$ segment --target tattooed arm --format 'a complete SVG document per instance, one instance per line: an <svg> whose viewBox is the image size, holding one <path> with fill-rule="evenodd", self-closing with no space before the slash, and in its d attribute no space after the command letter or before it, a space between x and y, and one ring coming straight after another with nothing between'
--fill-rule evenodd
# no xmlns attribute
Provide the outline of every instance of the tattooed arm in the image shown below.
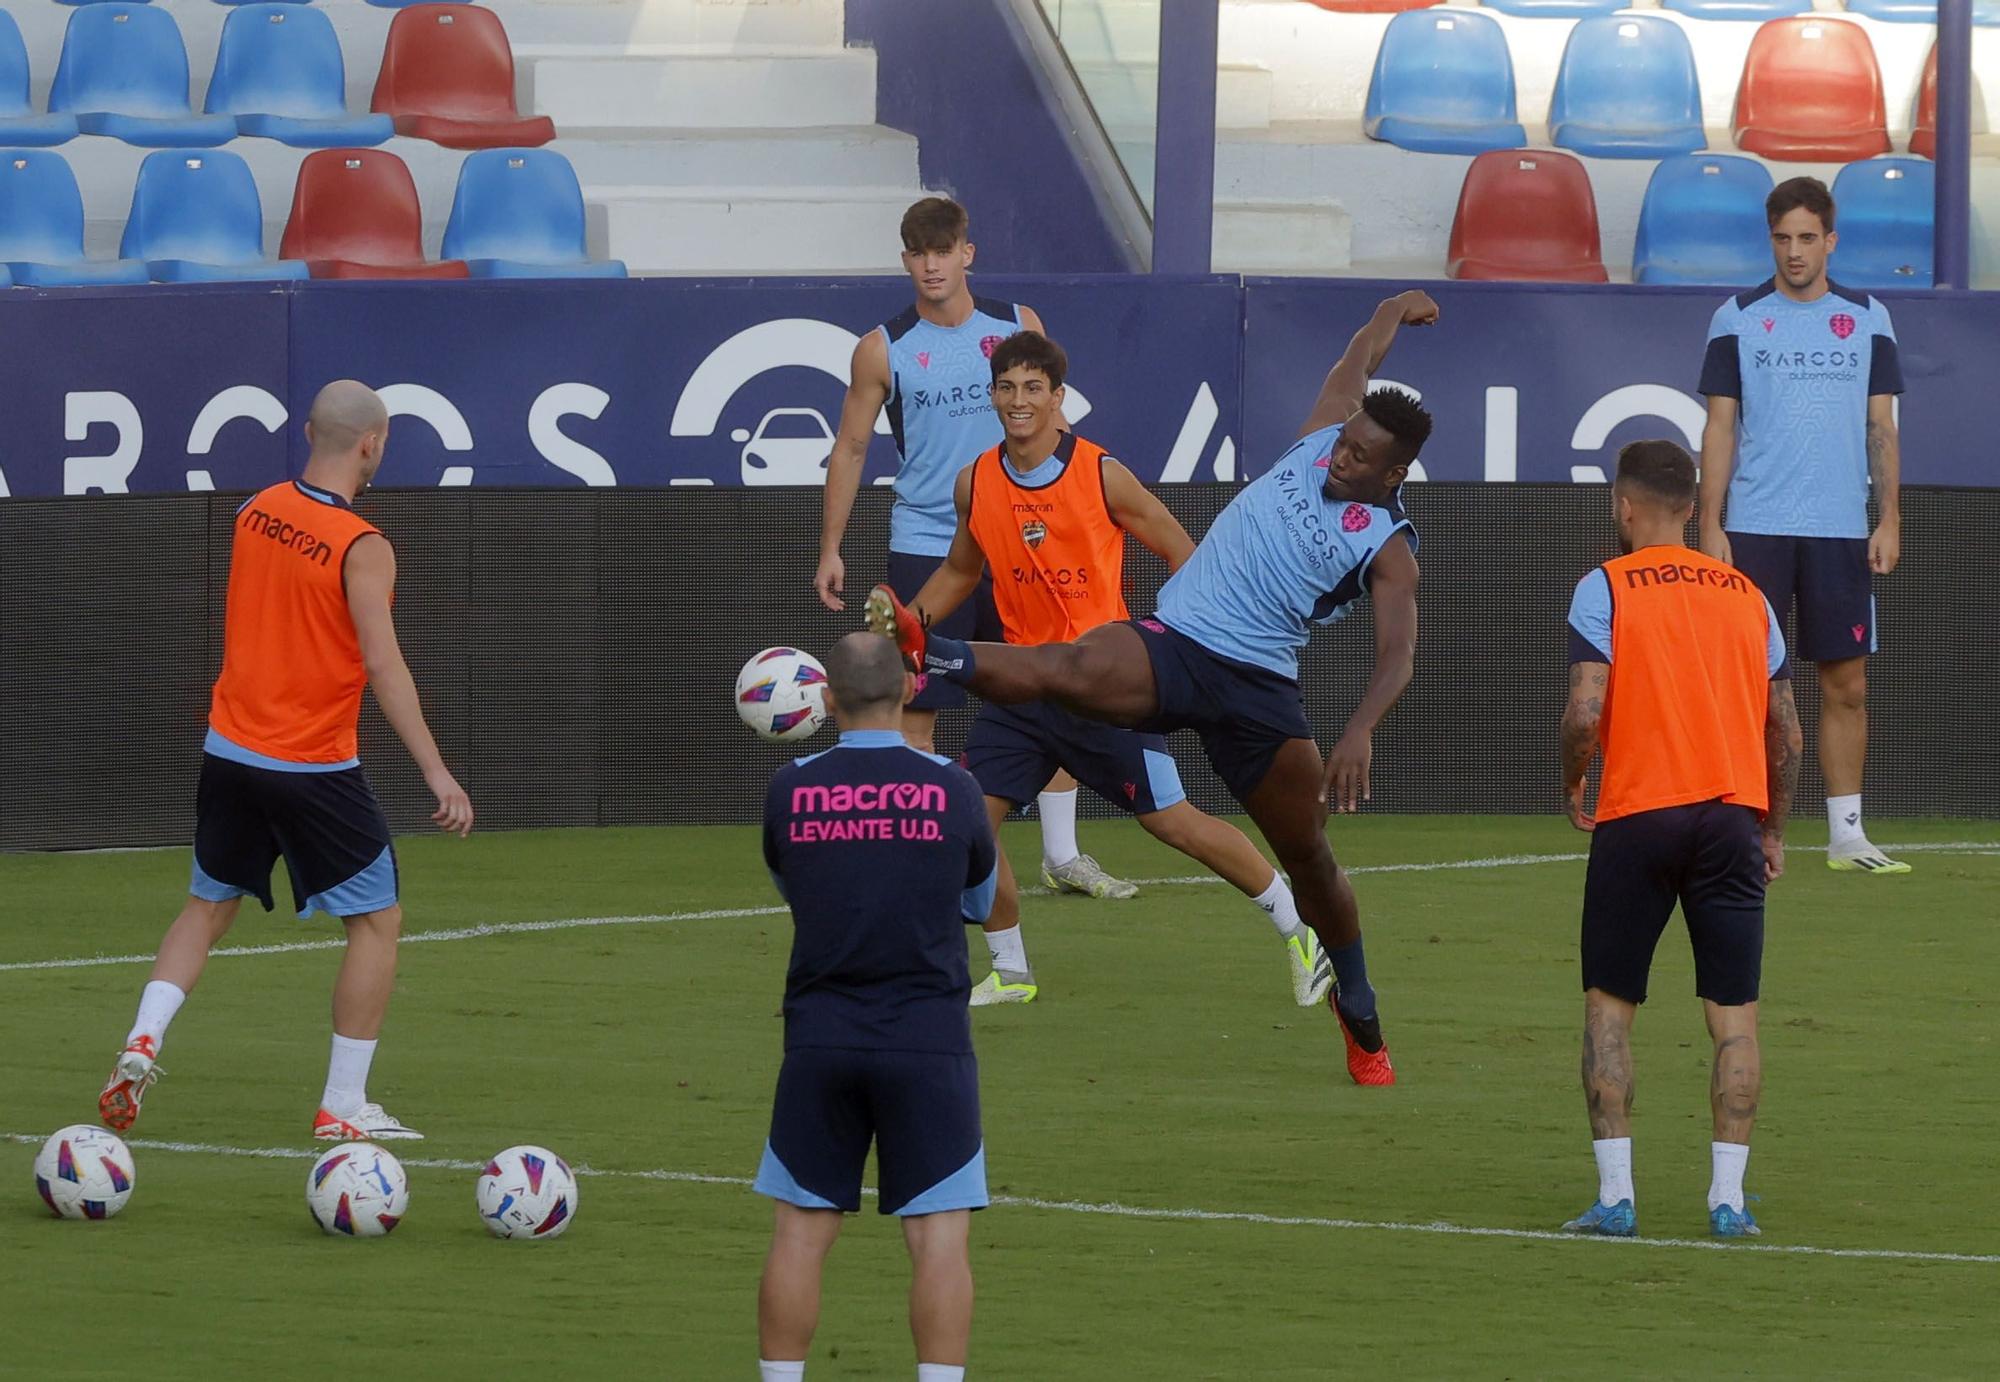
<svg viewBox="0 0 2000 1382"><path fill-rule="evenodd" d="M1900 553L1900 445L1892 395L1882 394L1869 397L1866 430L1866 445L1872 492L1878 504L1879 522L1869 541L1868 552L1871 571L1877 574L1888 574L1898 564Z"/></svg>
<svg viewBox="0 0 2000 1382"><path fill-rule="evenodd" d="M1571 664L1569 699L1562 719L1561 732L1563 780L1568 818L1576 828L1588 832L1594 828L1594 821L1583 805L1584 778L1598 746L1598 731L1604 708L1610 666L1602 662L1580 661Z"/></svg>
<svg viewBox="0 0 2000 1382"><path fill-rule="evenodd" d="M1802 733L1790 678L1771 681L1765 731L1769 807L1761 827L1762 843L1767 865L1767 882L1778 877L1784 870L1784 830L1797 787L1802 749Z"/></svg>

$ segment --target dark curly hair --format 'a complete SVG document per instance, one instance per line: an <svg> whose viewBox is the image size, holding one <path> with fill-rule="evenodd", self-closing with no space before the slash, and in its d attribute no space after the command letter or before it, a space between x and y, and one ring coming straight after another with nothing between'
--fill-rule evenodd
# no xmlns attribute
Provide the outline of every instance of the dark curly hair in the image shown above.
<svg viewBox="0 0 2000 1382"><path fill-rule="evenodd" d="M1362 402L1361 411L1404 446L1410 459L1414 459L1431 433L1433 419L1412 394L1400 389L1389 387L1369 392Z"/></svg>

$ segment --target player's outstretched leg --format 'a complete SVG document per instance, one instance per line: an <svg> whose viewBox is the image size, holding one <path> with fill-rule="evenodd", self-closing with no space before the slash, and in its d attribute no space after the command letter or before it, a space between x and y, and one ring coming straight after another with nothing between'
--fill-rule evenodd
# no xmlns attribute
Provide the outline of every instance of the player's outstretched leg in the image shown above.
<svg viewBox="0 0 2000 1382"><path fill-rule="evenodd" d="M102 1121L115 1132L124 1133L137 1121L146 1092L164 1072L157 1061L168 1027L204 969L210 950L231 928L241 899L216 902L192 895L163 940L127 1040L99 1097L99 1111Z"/></svg>
<svg viewBox="0 0 2000 1382"><path fill-rule="evenodd" d="M1157 839L1204 865L1251 899L1271 919L1286 947L1295 1004L1301 1007L1313 1007L1325 998L1334 980L1332 965L1313 930L1304 924L1294 898L1285 880L1237 827L1209 815L1184 800L1165 809L1139 816L1139 824Z"/></svg>
<svg viewBox="0 0 2000 1382"><path fill-rule="evenodd" d="M1302 918L1319 936L1335 974L1335 986L1327 1001L1343 1033L1348 1071L1357 1085L1392 1086L1396 1079L1367 973L1356 901L1350 884L1336 861L1324 833L1327 809L1319 799L1324 765L1312 740L1291 738L1280 747L1263 779L1242 800L1290 880Z"/></svg>
<svg viewBox="0 0 2000 1382"><path fill-rule="evenodd" d="M333 1032L327 1081L311 1133L315 1139L336 1141L419 1140L424 1136L367 1099L366 1081L393 988L402 916L400 906L392 905L378 911L342 918L348 934L346 954L333 993Z"/></svg>

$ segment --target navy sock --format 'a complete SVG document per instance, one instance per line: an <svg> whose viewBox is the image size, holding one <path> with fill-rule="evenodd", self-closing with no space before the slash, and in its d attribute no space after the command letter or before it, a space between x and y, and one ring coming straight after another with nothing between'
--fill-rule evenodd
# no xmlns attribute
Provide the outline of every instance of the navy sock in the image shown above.
<svg viewBox="0 0 2000 1382"><path fill-rule="evenodd" d="M976 661L968 642L946 637L932 632L927 637L922 672L956 683L967 683L976 671Z"/></svg>
<svg viewBox="0 0 2000 1382"><path fill-rule="evenodd" d="M1326 951L1336 975L1338 998L1342 1011L1355 1019L1365 1021L1376 1016L1376 997L1368 978L1362 940L1357 940L1346 947Z"/></svg>

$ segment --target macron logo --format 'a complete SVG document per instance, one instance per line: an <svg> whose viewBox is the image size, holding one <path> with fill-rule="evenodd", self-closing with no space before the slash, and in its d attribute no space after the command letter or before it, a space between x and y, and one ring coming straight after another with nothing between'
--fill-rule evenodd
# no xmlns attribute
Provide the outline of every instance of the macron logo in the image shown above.
<svg viewBox="0 0 2000 1382"><path fill-rule="evenodd" d="M839 813L888 809L944 812L947 808L947 796L942 786L932 783L903 782L878 784L802 785L794 788L791 808L794 814L821 813Z"/></svg>

